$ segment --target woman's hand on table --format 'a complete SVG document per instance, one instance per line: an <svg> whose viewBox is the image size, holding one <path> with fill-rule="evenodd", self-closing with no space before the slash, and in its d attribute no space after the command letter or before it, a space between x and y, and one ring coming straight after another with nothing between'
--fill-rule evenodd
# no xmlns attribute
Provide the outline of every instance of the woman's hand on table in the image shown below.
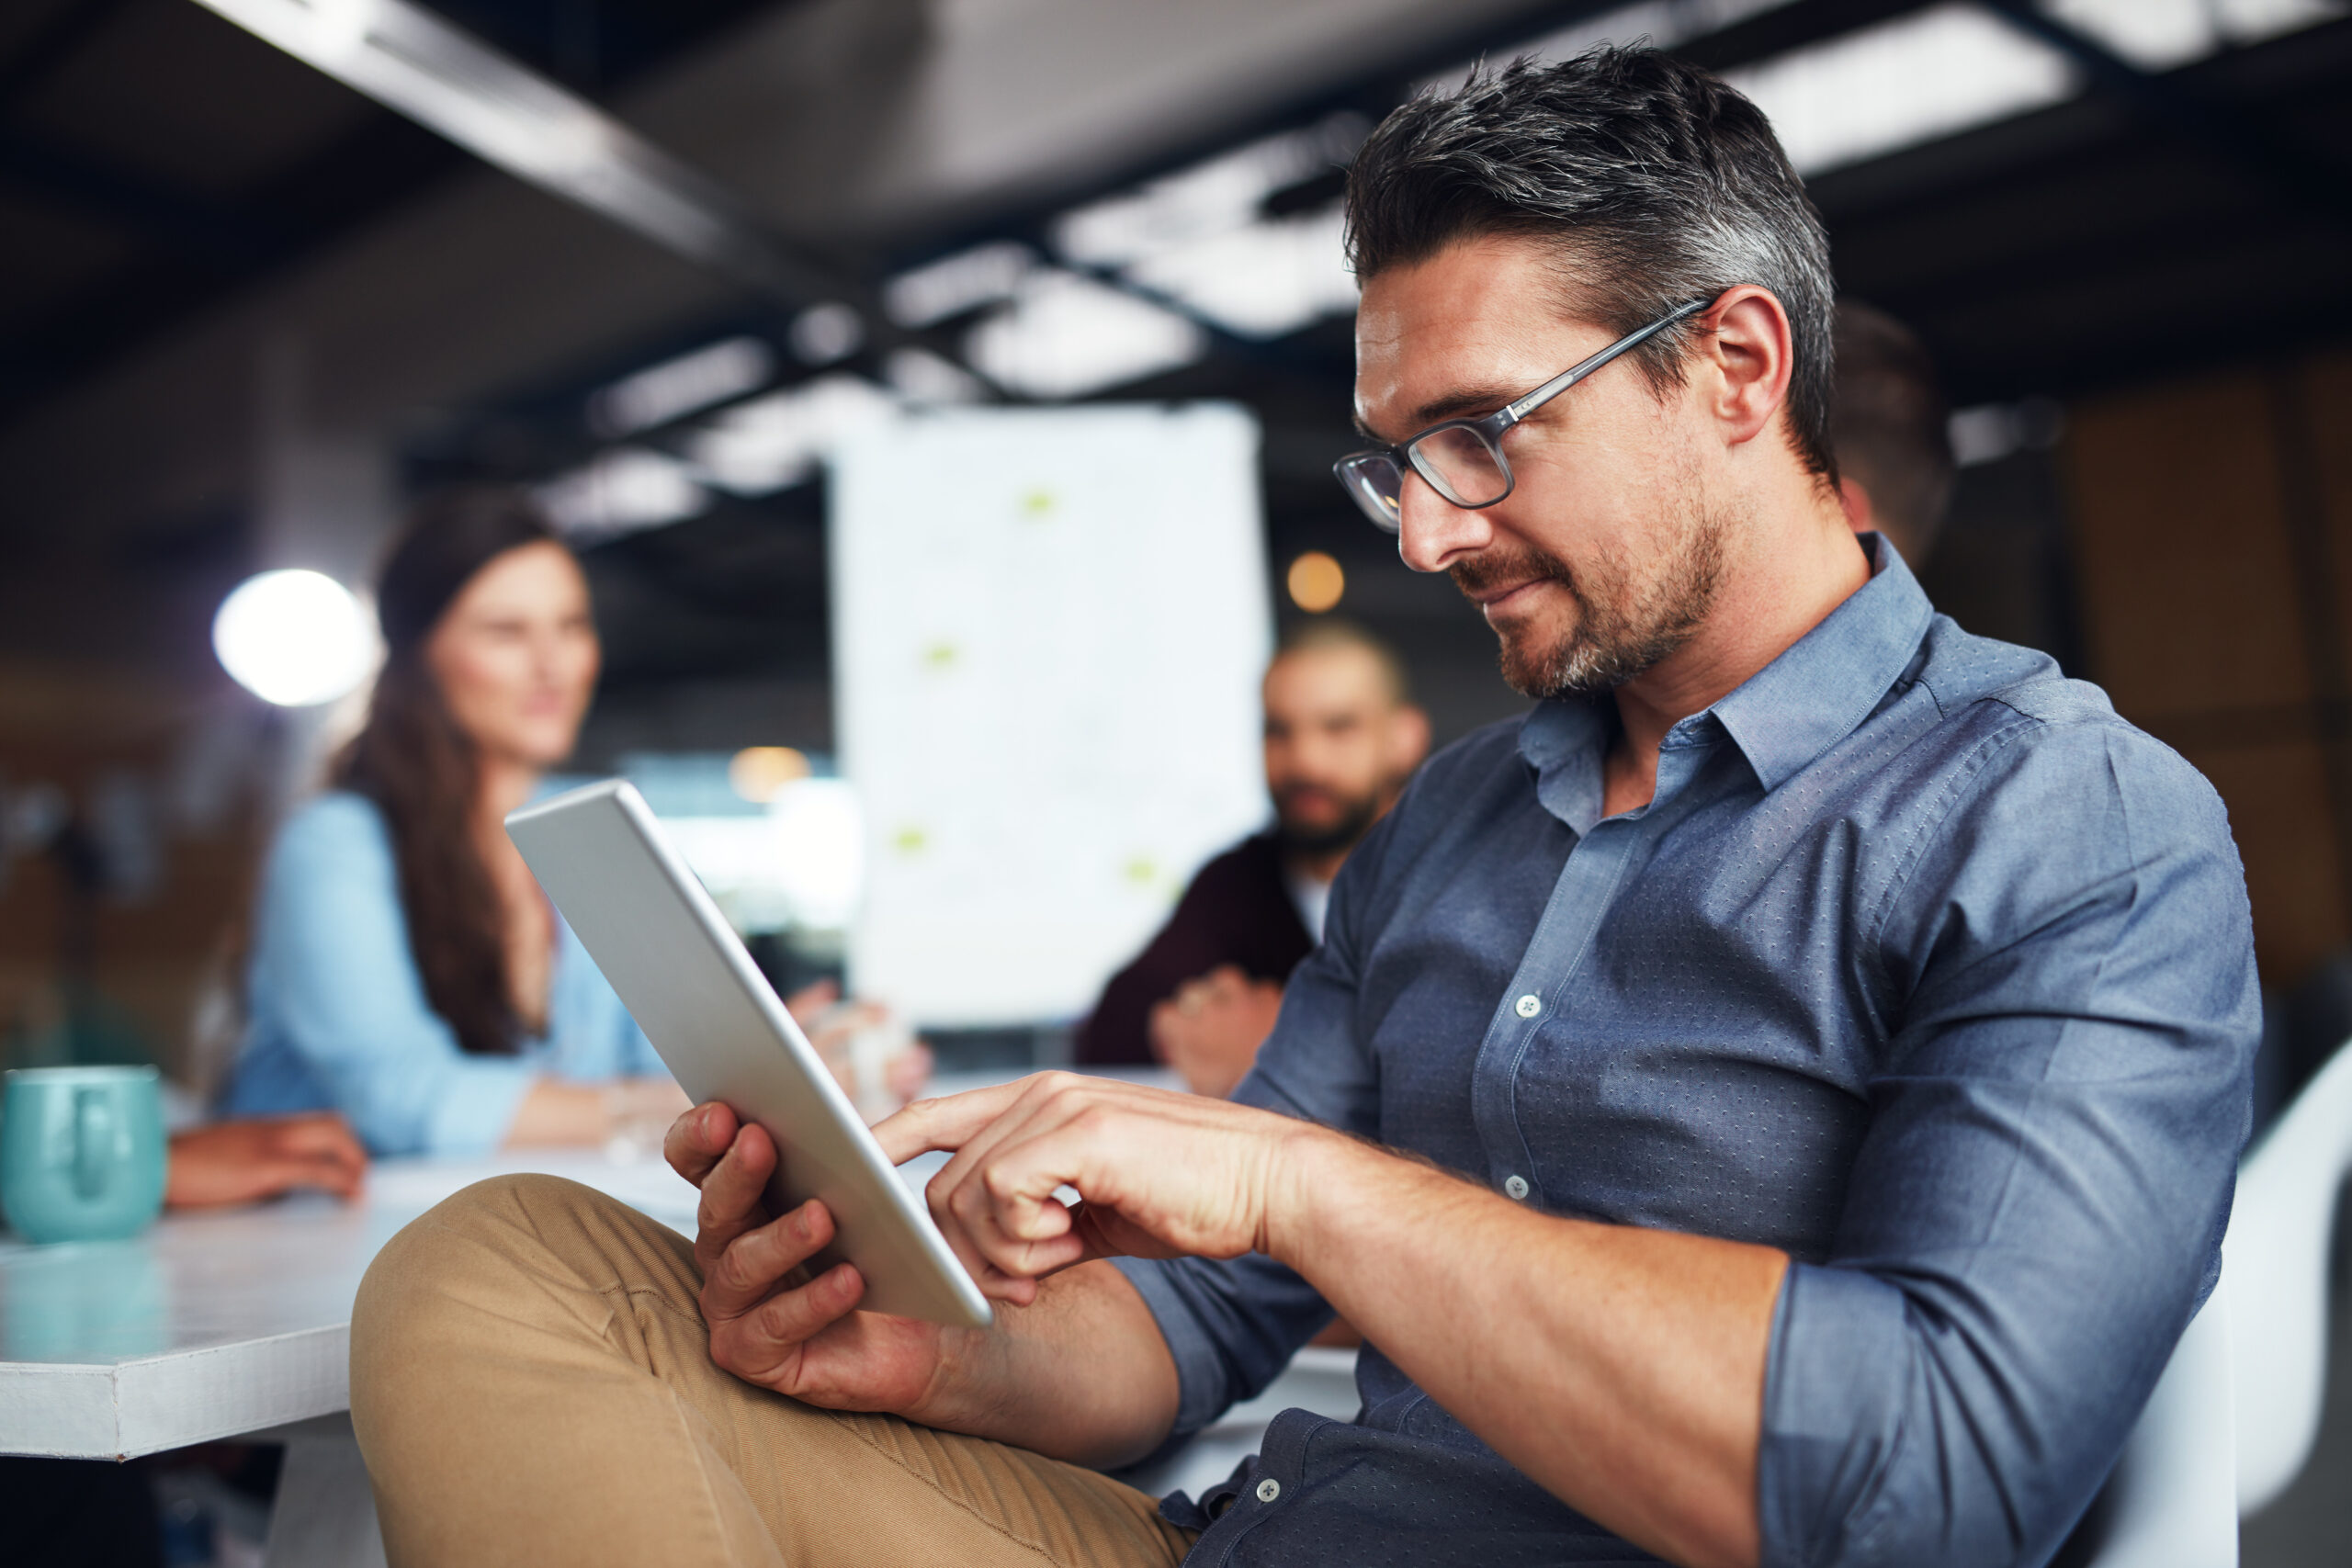
<svg viewBox="0 0 2352 1568"><path fill-rule="evenodd" d="M605 1145L608 1151L625 1147L630 1157L646 1157L662 1146L669 1126L692 1107L691 1099L667 1076L618 1078L606 1082L602 1089L605 1122Z"/></svg>
<svg viewBox="0 0 2352 1568"><path fill-rule="evenodd" d="M920 1095L930 1080L933 1064L929 1047L912 1037L885 1041L878 1084L860 1083L859 1036L874 1031L891 1031L891 1016L886 1005L869 1000L842 1000L838 984L824 979L796 991L785 1004L838 1083L869 1118L901 1106Z"/></svg>
<svg viewBox="0 0 2352 1568"><path fill-rule="evenodd" d="M344 1117L332 1111L228 1121L189 1129L170 1138L165 1196L166 1207L180 1209L213 1207L253 1201L303 1189L317 1189L345 1199L356 1195L363 1186L368 1157Z"/></svg>

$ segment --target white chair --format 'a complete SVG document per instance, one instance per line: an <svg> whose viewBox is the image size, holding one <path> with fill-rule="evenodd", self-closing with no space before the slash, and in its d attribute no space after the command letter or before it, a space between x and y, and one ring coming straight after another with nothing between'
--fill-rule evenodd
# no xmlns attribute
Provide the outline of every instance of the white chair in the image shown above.
<svg viewBox="0 0 2352 1568"><path fill-rule="evenodd" d="M2327 1384L2328 1263L2336 1203L2352 1159L2352 1046L2346 1047L2303 1090L2243 1163L2223 1250L2225 1277L2184 1336L2102 1495L2100 1544L2088 1561L2098 1568L2230 1568L2237 1562L2237 1520L2277 1498L2303 1469L2317 1438Z"/></svg>
<svg viewBox="0 0 2352 1568"><path fill-rule="evenodd" d="M2236 1497L2230 1280L2225 1274L2180 1339L2093 1510L2098 1542L2086 1561L2091 1568L2234 1568L2238 1562L2238 1509Z"/></svg>
<svg viewBox="0 0 2352 1568"><path fill-rule="evenodd" d="M2232 1359L2236 1398L2236 1489L2239 1511L2250 1515L2278 1496L2303 1468L2316 1439L2325 1394L2330 1244L2340 1189L2352 1167L2352 1045L2338 1052L2289 1107L2243 1164L2223 1255L2235 1288L2231 1321Z"/></svg>

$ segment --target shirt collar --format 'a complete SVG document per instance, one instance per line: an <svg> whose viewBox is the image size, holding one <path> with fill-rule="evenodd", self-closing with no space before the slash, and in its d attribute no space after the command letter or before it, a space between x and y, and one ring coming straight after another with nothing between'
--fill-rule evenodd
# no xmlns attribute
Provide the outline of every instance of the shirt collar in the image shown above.
<svg viewBox="0 0 2352 1568"><path fill-rule="evenodd" d="M1933 608L1900 556L1879 534L1865 536L1872 559L1872 576L1818 625L1710 710L1740 748L1768 793L1860 727L1911 663L1933 617Z"/></svg>
<svg viewBox="0 0 2352 1568"><path fill-rule="evenodd" d="M1933 608L1899 555L1881 536L1864 536L1872 565L1871 579L1800 639L1708 710L1679 721L1668 734L1666 746L1697 744L1708 735L1711 718L1737 745L1768 794L1861 724L1910 664L1933 616ZM1601 760L1613 721L1595 698L1571 696L1546 700L1529 715L1521 730L1520 752L1537 773L1537 796L1548 810L1582 834L1600 818Z"/></svg>

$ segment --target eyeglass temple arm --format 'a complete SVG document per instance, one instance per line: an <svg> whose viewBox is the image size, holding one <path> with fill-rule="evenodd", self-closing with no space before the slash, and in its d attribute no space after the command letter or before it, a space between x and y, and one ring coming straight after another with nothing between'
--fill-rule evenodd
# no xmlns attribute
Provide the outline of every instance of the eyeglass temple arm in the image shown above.
<svg viewBox="0 0 2352 1568"><path fill-rule="evenodd" d="M1619 356L1675 324L1713 304L1713 298L1690 302L1607 346L1508 405L1502 411L1514 424L1545 402Z"/></svg>

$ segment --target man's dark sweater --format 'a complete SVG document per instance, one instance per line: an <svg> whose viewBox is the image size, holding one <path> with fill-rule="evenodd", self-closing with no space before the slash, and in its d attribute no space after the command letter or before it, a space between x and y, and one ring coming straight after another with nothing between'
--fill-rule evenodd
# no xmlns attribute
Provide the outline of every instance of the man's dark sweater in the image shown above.
<svg viewBox="0 0 2352 1568"><path fill-rule="evenodd" d="M1282 983L1314 947L1284 883L1280 848L1272 832L1252 837L1209 862L1197 874L1168 921L1140 955L1108 983L1095 1009L1076 1037L1075 1060L1083 1065L1146 1065L1156 1061L1148 1035L1150 1010L1183 985L1223 964L1234 964L1252 978Z"/></svg>

